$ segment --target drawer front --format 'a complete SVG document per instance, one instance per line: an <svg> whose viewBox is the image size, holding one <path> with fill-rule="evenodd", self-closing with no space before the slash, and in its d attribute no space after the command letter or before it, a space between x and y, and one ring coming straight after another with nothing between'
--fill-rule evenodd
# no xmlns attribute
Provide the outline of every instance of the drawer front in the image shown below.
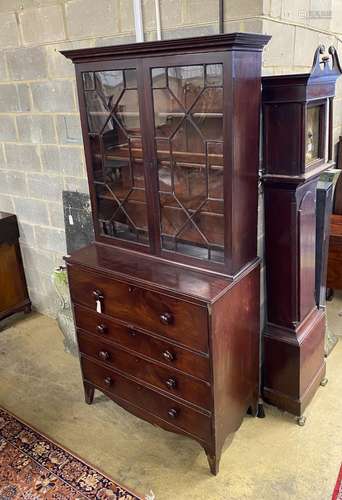
<svg viewBox="0 0 342 500"><path fill-rule="evenodd" d="M82 367L84 379L94 384L108 393L130 402L139 407L186 431L195 436L197 436L203 440L208 441L210 437L211 422L211 418L184 405L130 380L125 377L114 372L108 368L97 364L85 358L81 358Z"/></svg>
<svg viewBox="0 0 342 500"><path fill-rule="evenodd" d="M90 332L102 339L115 342L164 364L169 367L178 369L184 372L205 380L210 381L209 359L207 356L193 353L178 346L173 345L168 342L154 338L131 327L120 324L102 315L79 306L75 305L74 310L75 318L77 327Z"/></svg>
<svg viewBox="0 0 342 500"><path fill-rule="evenodd" d="M87 335L79 333L78 340L80 352L96 359L110 364L115 368L163 390L168 392L172 396L178 397L206 409L210 409L210 386L208 382L201 381L175 371L169 368L160 367L152 362L149 362L141 358L101 340L94 339Z"/></svg>
<svg viewBox="0 0 342 500"><path fill-rule="evenodd" d="M74 302L84 305L94 310L100 309L102 313L145 328L175 340L182 344L202 352L208 352L208 317L206 308L164 295L98 275L95 273L86 271L72 265L68 269L71 296Z"/></svg>

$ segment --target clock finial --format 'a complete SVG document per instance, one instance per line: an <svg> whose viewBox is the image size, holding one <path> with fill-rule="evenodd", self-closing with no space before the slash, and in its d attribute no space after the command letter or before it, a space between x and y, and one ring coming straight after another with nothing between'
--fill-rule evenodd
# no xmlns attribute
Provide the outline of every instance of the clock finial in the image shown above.
<svg viewBox="0 0 342 500"><path fill-rule="evenodd" d="M315 52L311 73L311 77L334 76L339 77L342 73L342 71L337 52L335 46L330 46L328 50L328 54L324 55L326 53L325 46L322 44L317 47ZM331 64L329 64L330 58L331 60Z"/></svg>

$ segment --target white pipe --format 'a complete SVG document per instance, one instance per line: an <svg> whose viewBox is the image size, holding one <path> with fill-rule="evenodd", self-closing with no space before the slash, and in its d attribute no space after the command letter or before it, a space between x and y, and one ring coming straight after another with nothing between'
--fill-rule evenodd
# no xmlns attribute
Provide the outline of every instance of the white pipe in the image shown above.
<svg viewBox="0 0 342 500"><path fill-rule="evenodd" d="M142 5L141 0L133 0L133 6L134 20L135 26L136 42L143 42L144 40L144 31L143 22L142 9Z"/></svg>
<svg viewBox="0 0 342 500"><path fill-rule="evenodd" d="M157 40L161 40L162 39L161 30L161 23L160 6L160 2L159 0L155 0L155 8L156 24L157 36Z"/></svg>

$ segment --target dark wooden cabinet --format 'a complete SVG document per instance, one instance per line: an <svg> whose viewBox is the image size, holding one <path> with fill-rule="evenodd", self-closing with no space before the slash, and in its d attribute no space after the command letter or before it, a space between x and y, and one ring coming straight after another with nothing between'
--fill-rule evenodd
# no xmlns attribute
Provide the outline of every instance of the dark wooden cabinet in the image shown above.
<svg viewBox="0 0 342 500"><path fill-rule="evenodd" d="M263 77L264 169L266 260L267 290L267 323L264 334L264 372L263 393L265 400L300 417L316 391L325 374L324 349L325 317L324 308L320 308L315 298L316 248L316 189L320 173L334 164L332 157L332 136L333 100L335 93L335 82L342 72L336 51L332 46L329 50L330 56L319 58L324 52L324 47L318 47L310 74Z"/></svg>
<svg viewBox="0 0 342 500"><path fill-rule="evenodd" d="M29 312L31 309L31 303L28 294L19 243L19 231L16 216L8 213L0 212L0 320L20 311Z"/></svg>
<svg viewBox="0 0 342 500"><path fill-rule="evenodd" d="M75 65L95 232L95 243L74 253L67 260L71 295L74 306L86 400L91 403L95 387L134 414L166 429L193 437L205 448L212 473L216 474L223 445L227 436L237 430L248 408L255 413L258 399L259 320L259 261L257 257L257 195L260 103L261 99L261 52L269 36L236 33L224 35L63 52Z"/></svg>
<svg viewBox="0 0 342 500"><path fill-rule="evenodd" d="M331 217L330 226L329 253L328 267L327 278L327 287L332 290L337 289L342 289L342 215L333 214Z"/></svg>

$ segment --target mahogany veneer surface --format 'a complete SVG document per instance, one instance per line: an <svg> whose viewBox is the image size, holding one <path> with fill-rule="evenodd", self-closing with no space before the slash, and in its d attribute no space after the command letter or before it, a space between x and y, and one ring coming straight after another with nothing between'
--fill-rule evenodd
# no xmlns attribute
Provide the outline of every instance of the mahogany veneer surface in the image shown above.
<svg viewBox="0 0 342 500"><path fill-rule="evenodd" d="M133 252L128 252L118 248L113 252L111 247L97 244L93 244L73 253L68 260L70 263L77 262L78 264L120 277L127 279L132 278L136 282L146 285L153 282L157 288L163 289L165 291L178 293L185 296L192 297L195 301L208 302L215 301L222 293L228 289L232 282L231 278L213 273L209 273L199 270L194 270L185 266L179 266L171 264L165 261L152 259L151 257Z"/></svg>
<svg viewBox="0 0 342 500"><path fill-rule="evenodd" d="M255 413L258 399L259 301L259 262L257 261L234 280L210 273L206 276L216 293L191 293L191 285L167 289L157 271L160 265L163 274L172 284L181 277L183 269L173 263L158 263L153 269L154 280L142 282L138 273L136 282L134 274L141 264L141 254L92 245L67 259L71 297L74 304L78 340L87 401L92 402L94 388L100 389L121 405L137 415L170 430L191 435L205 448L213 473L217 472L220 455L226 437L237 430L248 407ZM191 270L192 279L199 284L204 280L204 271ZM107 273L98 264L102 250L106 250ZM126 254L126 275L118 263L123 258L122 251ZM189 269L183 268L187 283L189 283ZM97 299L100 295L101 309L99 313ZM144 256L145 263L153 260ZM86 255L93 256L87 263ZM143 274L146 281L146 267Z"/></svg>

